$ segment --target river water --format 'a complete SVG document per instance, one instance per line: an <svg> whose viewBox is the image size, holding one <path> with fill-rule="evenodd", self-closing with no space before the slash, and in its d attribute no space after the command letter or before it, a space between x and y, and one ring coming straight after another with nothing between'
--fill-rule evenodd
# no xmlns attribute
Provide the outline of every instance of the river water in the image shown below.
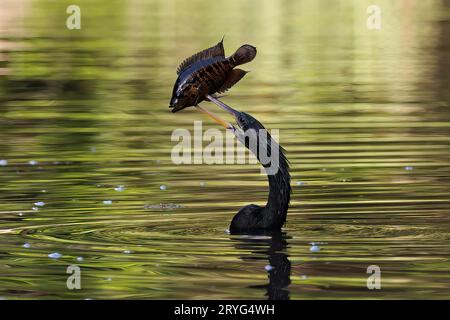
<svg viewBox="0 0 450 320"><path fill-rule="evenodd" d="M366 27L368 1L230 1L220 4L209 1L77 1L81 9L81 30L66 29L66 1L4 0L0 7L0 298L11 299L347 299L450 298L450 110L450 1L381 1L381 30L371 30ZM282 234L253 236L230 235L226 231L235 212L248 203L264 204L267 194L267 181L257 164L173 164L171 134L178 127L193 131L194 121L202 120L204 129L219 127L192 107L173 115L168 108L177 65L186 57L217 42L224 36L225 53L230 54L244 42L258 47L257 59L241 68L252 71L222 98L226 103L259 119L269 129L279 129L279 139L291 164L293 194L287 222ZM77 265L81 271L81 290L69 290L66 285L68 265ZM381 290L367 289L367 268L373 264L381 269ZM205 102L201 105L232 121L215 106Z"/></svg>

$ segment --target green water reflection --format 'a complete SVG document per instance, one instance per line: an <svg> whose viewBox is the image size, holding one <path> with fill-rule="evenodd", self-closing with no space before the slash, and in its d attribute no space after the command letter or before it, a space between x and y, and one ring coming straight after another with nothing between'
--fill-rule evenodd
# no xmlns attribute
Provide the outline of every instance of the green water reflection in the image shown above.
<svg viewBox="0 0 450 320"><path fill-rule="evenodd" d="M367 7L372 1L309 1L233 0L220 3L209 1L77 1L82 11L82 30L68 30L65 26L66 8L72 1L3 0L0 9L0 161L0 198L0 298L12 299L59 298L80 299L137 298L218 298L293 299L450 298L449 232L450 220L450 1L377 1L382 10L382 30L366 29ZM169 112L168 105L178 63L190 54L215 43L224 35L226 54L248 41L259 49L255 60L243 68L252 71L222 100L257 117L268 128L280 129L280 142L288 151L293 180L292 205L283 234L271 237L234 237L225 232L234 213L250 202L263 204L267 191L266 177L260 175L258 165L174 165L170 159L172 130L179 128L193 129L193 120L203 120L204 129L217 127L201 114L189 109L175 115ZM66 289L66 267L72 263L82 267L82 290ZM382 290L366 289L366 267L377 264L382 269ZM310 252L311 242L319 243L320 252ZM47 257L53 251L63 254L58 260ZM42 208L33 204L40 201L46 202ZM113 190L123 184L124 191Z"/></svg>

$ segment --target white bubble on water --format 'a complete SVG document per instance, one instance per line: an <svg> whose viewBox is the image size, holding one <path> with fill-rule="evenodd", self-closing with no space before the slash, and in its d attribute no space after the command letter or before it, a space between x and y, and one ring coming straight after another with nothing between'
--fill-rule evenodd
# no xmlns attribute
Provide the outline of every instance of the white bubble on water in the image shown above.
<svg viewBox="0 0 450 320"><path fill-rule="evenodd" d="M166 190L167 188L167 186L163 185L161 185L160 188L160 190Z"/></svg>
<svg viewBox="0 0 450 320"><path fill-rule="evenodd" d="M24 243L23 246L25 248L30 248L31 246L31 244L27 242L28 243Z"/></svg>
<svg viewBox="0 0 450 320"><path fill-rule="evenodd" d="M48 257L53 259L57 259L63 256L61 255L63 254L57 253L59 252L56 252L49 254Z"/></svg>
<svg viewBox="0 0 450 320"><path fill-rule="evenodd" d="M124 191L125 189L126 188L122 185L120 185L116 187L115 186L114 190L120 192Z"/></svg>
<svg viewBox="0 0 450 320"><path fill-rule="evenodd" d="M319 246L313 243L312 244L311 248L310 246L310 251L313 252L319 252L321 250Z"/></svg>
<svg viewBox="0 0 450 320"><path fill-rule="evenodd" d="M8 163L8 161L4 159L1 159L0 162L0 166L6 166Z"/></svg>
<svg viewBox="0 0 450 320"><path fill-rule="evenodd" d="M270 265L267 265L264 267L266 271L270 271L274 269L274 267Z"/></svg>
<svg viewBox="0 0 450 320"><path fill-rule="evenodd" d="M107 205L111 205L112 204L112 200L105 200L104 199L103 204Z"/></svg>
<svg viewBox="0 0 450 320"><path fill-rule="evenodd" d="M41 201L37 202L35 202L34 205L37 206L41 207L45 206L45 202Z"/></svg>
<svg viewBox="0 0 450 320"><path fill-rule="evenodd" d="M34 160L31 160L27 163L30 163L28 164L34 166L38 164L38 161Z"/></svg>

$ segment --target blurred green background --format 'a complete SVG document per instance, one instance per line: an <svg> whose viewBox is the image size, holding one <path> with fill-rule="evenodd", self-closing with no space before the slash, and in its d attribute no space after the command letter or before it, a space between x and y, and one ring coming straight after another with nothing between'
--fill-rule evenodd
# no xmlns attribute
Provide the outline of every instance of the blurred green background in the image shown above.
<svg viewBox="0 0 450 320"><path fill-rule="evenodd" d="M369 30L366 26L368 1L283 0L175 1L112 0L92 1L1 0L0 13L0 298L9 299L158 299L241 298L264 299L306 299L450 298L449 232L450 220L450 0L412 1L375 1L381 10L381 30ZM204 129L217 127L208 119L191 108L173 115L168 108L177 65L188 56L217 42L225 35L225 52L229 54L246 42L258 47L257 59L242 68L251 72L222 99L233 107L251 113L269 129L280 129L280 140L291 162L293 195L287 223L281 238L232 236L225 232L231 219L241 206L251 203L265 204L268 184L258 165L174 165L170 159L172 130L179 128L193 129L193 120L204 120ZM66 267L74 263L81 267L82 290L66 289ZM382 273L382 290L366 289L366 267L378 264ZM81 7L81 30L66 29L66 8L73 3ZM311 242L318 243L321 252L311 252ZM56 252L63 256L55 260L47 256ZM204 107L220 112L204 101Z"/></svg>

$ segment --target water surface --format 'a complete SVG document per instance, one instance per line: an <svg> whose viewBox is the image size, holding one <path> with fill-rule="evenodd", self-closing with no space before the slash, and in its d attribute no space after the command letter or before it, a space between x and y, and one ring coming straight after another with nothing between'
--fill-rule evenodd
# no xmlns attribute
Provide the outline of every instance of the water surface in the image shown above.
<svg viewBox="0 0 450 320"><path fill-rule="evenodd" d="M78 1L82 10L82 30L66 30L66 1L5 0L0 8L0 138L0 173L0 297L7 299L243 299L293 299L450 298L450 193L450 49L450 6L448 1L382 1L382 30L366 29L368 1L228 1L220 5L209 1ZM293 195L288 220L282 234L256 237L229 235L226 230L233 215L248 202L264 204L268 185L257 164L211 165L174 165L171 160L171 132L178 128L193 130L193 120L203 120L204 130L217 126L197 111L188 109L174 115L167 108L178 63L191 54L216 43L224 35L227 55L247 41L258 48L257 59L242 68L252 70L222 101L257 117L268 129L280 129L280 139L291 163ZM68 290L66 268L74 263L82 269L82 290ZM366 268L372 264L382 268L382 290L368 290ZM220 113L217 107L203 103L205 107ZM311 250L311 243L316 243L321 251ZM60 253L60 258L48 258L48 254Z"/></svg>

